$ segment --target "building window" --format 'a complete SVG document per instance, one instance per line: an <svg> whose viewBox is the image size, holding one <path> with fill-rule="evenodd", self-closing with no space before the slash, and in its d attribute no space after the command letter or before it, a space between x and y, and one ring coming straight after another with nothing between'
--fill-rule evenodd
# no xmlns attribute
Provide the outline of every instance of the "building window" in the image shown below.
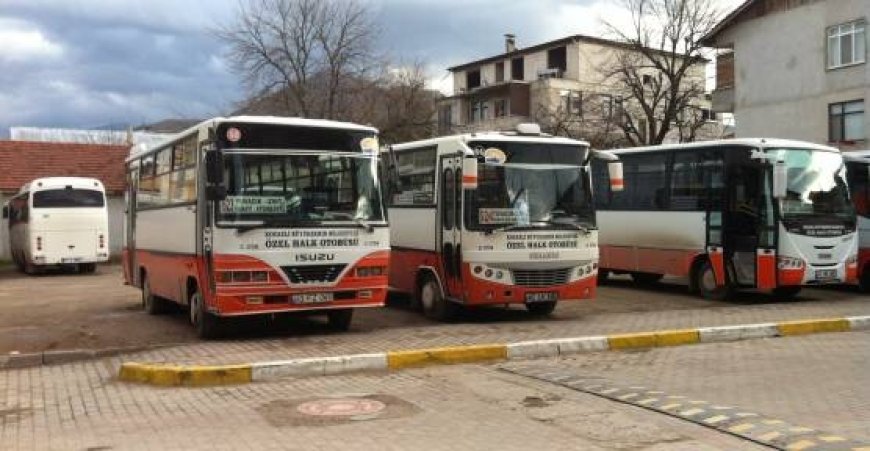
<svg viewBox="0 0 870 451"><path fill-rule="evenodd" d="M495 81L498 83L504 82L505 78L505 64L503 61L495 64Z"/></svg>
<svg viewBox="0 0 870 451"><path fill-rule="evenodd" d="M470 115L469 113L471 123L483 121L487 118L487 114L488 106L486 102L482 101L472 101L470 107Z"/></svg>
<svg viewBox="0 0 870 451"><path fill-rule="evenodd" d="M828 47L828 68L836 68L849 65L864 63L866 59L866 24L862 21L849 23L835 26L828 28L827 49Z"/></svg>
<svg viewBox="0 0 870 451"><path fill-rule="evenodd" d="M561 100L561 107L564 112L571 115L582 116L583 114L583 93L579 91L566 91L568 90L560 92Z"/></svg>
<svg viewBox="0 0 870 451"><path fill-rule="evenodd" d="M441 132L449 130L453 126L452 120L453 116L452 111L452 105L442 105L439 110L438 122Z"/></svg>
<svg viewBox="0 0 870 451"><path fill-rule="evenodd" d="M507 99L496 99L494 102L494 117L499 118L508 116L508 103Z"/></svg>
<svg viewBox="0 0 870 451"><path fill-rule="evenodd" d="M467 89L473 89L481 86L481 73L479 69L477 70L470 71L466 73Z"/></svg>
<svg viewBox="0 0 870 451"><path fill-rule="evenodd" d="M512 59L511 64L511 79L517 81L522 81L525 79L524 72L524 58L520 57Z"/></svg>
<svg viewBox="0 0 870 451"><path fill-rule="evenodd" d="M547 59L548 63L547 68L555 71L555 78L561 78L567 70L567 48L563 46L553 49L548 50L547 55Z"/></svg>
<svg viewBox="0 0 870 451"><path fill-rule="evenodd" d="M857 141L866 139L864 127L865 119L864 113L865 111L863 100L849 102L837 103L829 105L829 140L834 143L847 141Z"/></svg>

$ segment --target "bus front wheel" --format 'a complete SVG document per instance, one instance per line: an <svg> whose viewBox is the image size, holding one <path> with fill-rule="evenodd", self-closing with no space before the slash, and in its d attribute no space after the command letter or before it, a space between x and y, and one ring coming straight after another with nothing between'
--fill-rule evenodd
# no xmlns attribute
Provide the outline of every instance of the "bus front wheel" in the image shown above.
<svg viewBox="0 0 870 451"><path fill-rule="evenodd" d="M634 282L641 285L651 285L659 282L663 278L663 274L650 273L638 272L632 272L631 276Z"/></svg>
<svg viewBox="0 0 870 451"><path fill-rule="evenodd" d="M698 293L705 299L720 301L728 299L733 294L726 274L726 282L724 286L717 286L715 273L712 265L709 260L705 260L693 274L694 276L693 286L697 288Z"/></svg>
<svg viewBox="0 0 870 451"><path fill-rule="evenodd" d="M189 310L190 321L200 339L210 339L219 337L221 332L220 318L208 312L206 308L204 298L199 289L190 297Z"/></svg>
<svg viewBox="0 0 870 451"><path fill-rule="evenodd" d="M457 306L451 302L445 299L441 292L439 284L435 278L431 276L427 276L424 280L422 287L420 289L419 298L423 313L428 318L439 321L445 321L449 320L455 316L457 310Z"/></svg>
<svg viewBox="0 0 870 451"><path fill-rule="evenodd" d="M772 294L775 298L783 300L791 300L797 296L801 290L802 286L784 286L773 289Z"/></svg>

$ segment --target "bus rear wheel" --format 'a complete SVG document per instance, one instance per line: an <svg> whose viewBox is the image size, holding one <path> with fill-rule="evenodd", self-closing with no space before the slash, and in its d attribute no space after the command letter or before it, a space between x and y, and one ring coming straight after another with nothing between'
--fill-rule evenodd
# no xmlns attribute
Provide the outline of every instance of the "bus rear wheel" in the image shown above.
<svg viewBox="0 0 870 451"><path fill-rule="evenodd" d="M439 284L435 278L431 276L426 276L419 291L419 298L423 313L428 318L439 321L447 321L453 318L456 314L458 309L456 305L445 299L441 292Z"/></svg>
<svg viewBox="0 0 870 451"><path fill-rule="evenodd" d="M527 303L526 308L529 313L534 316L547 316L553 313L556 307L557 302L553 301L554 302L547 302Z"/></svg>
<svg viewBox="0 0 870 451"><path fill-rule="evenodd" d="M338 310L331 310L327 312L327 319L329 327L335 330L344 332L349 330L351 325L353 314L353 309L340 309Z"/></svg>
<svg viewBox="0 0 870 451"><path fill-rule="evenodd" d="M716 282L715 273L712 265L709 260L705 260L693 274L694 279L692 285L697 288L698 293L705 299L720 301L726 300L731 297L733 291L730 285L726 273L726 281L724 286L718 286Z"/></svg>
<svg viewBox="0 0 870 451"><path fill-rule="evenodd" d="M199 338L204 339L209 339L218 338L222 332L222 328L220 322L220 318L208 312L206 308L204 298L198 289L190 298L189 309L189 318Z"/></svg>
<svg viewBox="0 0 870 451"><path fill-rule="evenodd" d="M96 263L86 263L82 264L78 264L78 272L82 274L92 274L96 272Z"/></svg>
<svg viewBox="0 0 870 451"><path fill-rule="evenodd" d="M858 287L861 292L866 293L870 293L870 265L866 265L859 279Z"/></svg>

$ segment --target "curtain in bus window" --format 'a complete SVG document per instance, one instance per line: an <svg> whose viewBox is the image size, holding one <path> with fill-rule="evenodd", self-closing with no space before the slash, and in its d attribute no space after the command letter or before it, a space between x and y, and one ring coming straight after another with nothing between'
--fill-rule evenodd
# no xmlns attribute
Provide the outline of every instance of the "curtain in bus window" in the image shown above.
<svg viewBox="0 0 870 451"><path fill-rule="evenodd" d="M849 186L853 204L858 214L866 217L870 216L870 196L868 196L868 189L870 189L868 185L868 167L865 163L846 162L847 172L847 182Z"/></svg>
<svg viewBox="0 0 870 451"><path fill-rule="evenodd" d="M610 205L610 199L611 195L610 188L609 172L608 171L607 162L597 160L592 161L592 170L593 192L596 208L607 209Z"/></svg>

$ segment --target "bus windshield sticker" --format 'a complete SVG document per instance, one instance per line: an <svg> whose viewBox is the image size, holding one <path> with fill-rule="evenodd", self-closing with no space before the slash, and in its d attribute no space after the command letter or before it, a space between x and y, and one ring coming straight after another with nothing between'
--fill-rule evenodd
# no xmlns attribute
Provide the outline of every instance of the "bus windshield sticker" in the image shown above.
<svg viewBox="0 0 870 451"><path fill-rule="evenodd" d="M282 197L258 196L229 196L221 202L220 209L222 214L282 214L286 213L286 200Z"/></svg>
<svg viewBox="0 0 870 451"><path fill-rule="evenodd" d="M361 139L360 146L364 153L377 153L379 149L378 141L377 138L371 137Z"/></svg>
<svg viewBox="0 0 870 451"><path fill-rule="evenodd" d="M498 148L489 148L485 150L484 155L485 162L491 164L503 164L507 161L507 157L504 151Z"/></svg>
<svg viewBox="0 0 870 451"><path fill-rule="evenodd" d="M481 208L479 211L479 223L483 225L500 224L516 224L518 221L517 213L514 209L508 208Z"/></svg>

